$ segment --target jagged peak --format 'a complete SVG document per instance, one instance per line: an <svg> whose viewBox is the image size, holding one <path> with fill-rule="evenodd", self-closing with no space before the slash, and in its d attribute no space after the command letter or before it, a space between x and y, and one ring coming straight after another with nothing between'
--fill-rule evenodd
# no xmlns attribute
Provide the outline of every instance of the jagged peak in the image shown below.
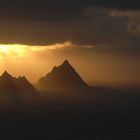
<svg viewBox="0 0 140 140"><path fill-rule="evenodd" d="M21 80L28 81L26 77L24 76L19 76L19 78L17 79Z"/></svg>
<svg viewBox="0 0 140 140"><path fill-rule="evenodd" d="M8 74L10 74L5 70L3 73L3 75Z"/></svg>
<svg viewBox="0 0 140 140"><path fill-rule="evenodd" d="M21 78L26 81L28 81L26 77L24 76Z"/></svg>
<svg viewBox="0 0 140 140"><path fill-rule="evenodd" d="M48 73L45 77L43 77L39 80L38 84L44 86L45 84L49 86L63 86L61 87L66 86L87 86L87 85L82 79L80 76L69 62L68 60L65 60L62 64L57 67L55 66L52 70L52 71Z"/></svg>
<svg viewBox="0 0 140 140"><path fill-rule="evenodd" d="M55 66L54 66L52 70L53 71L54 71L59 67Z"/></svg>
<svg viewBox="0 0 140 140"><path fill-rule="evenodd" d="M54 72L59 71L61 68L61 70L64 69L70 69L74 71L75 71L75 70L69 62L68 60L65 60L62 64L58 66L54 66L52 70L51 69L51 73L50 71L47 75Z"/></svg>
<svg viewBox="0 0 140 140"><path fill-rule="evenodd" d="M13 77L6 71L5 70L1 77L7 77L10 78L8 77L13 78Z"/></svg>
<svg viewBox="0 0 140 140"><path fill-rule="evenodd" d="M26 79L26 77L24 76L19 76L20 79Z"/></svg>
<svg viewBox="0 0 140 140"><path fill-rule="evenodd" d="M62 64L62 65L66 64L69 64L70 65L69 61L66 59Z"/></svg>
<svg viewBox="0 0 140 140"><path fill-rule="evenodd" d="M64 67L62 68L66 67L64 68L70 68L74 70L74 69L68 60L66 60L58 67L60 68Z"/></svg>
<svg viewBox="0 0 140 140"><path fill-rule="evenodd" d="M18 79L22 79L22 76L19 76Z"/></svg>

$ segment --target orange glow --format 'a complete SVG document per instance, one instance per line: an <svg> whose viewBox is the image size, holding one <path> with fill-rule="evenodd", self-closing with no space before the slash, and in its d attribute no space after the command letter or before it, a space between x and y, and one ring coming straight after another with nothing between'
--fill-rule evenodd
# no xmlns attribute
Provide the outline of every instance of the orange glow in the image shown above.
<svg viewBox="0 0 140 140"><path fill-rule="evenodd" d="M11 58L15 59L21 57L23 57L26 53L26 46L24 45L19 45L15 44L9 45L2 45L1 43L0 48L0 58Z"/></svg>
<svg viewBox="0 0 140 140"><path fill-rule="evenodd" d="M59 49L67 47L71 47L73 44L69 41L67 41L63 43L59 43L45 46L33 46L29 45L15 44L0 44L0 56L1 60L3 58L7 58L5 59L10 58L11 60L11 58L15 59L17 58L21 58L25 56L27 56L27 54L38 52L48 51L47 52L50 50L50 51L53 50Z"/></svg>
<svg viewBox="0 0 140 140"><path fill-rule="evenodd" d="M135 85L140 83L140 76L139 72L140 70L139 61L139 57L133 56L129 56L114 54L113 55L104 53L104 52L100 53L94 48L95 46L84 45L80 45L74 44L69 41L65 42L42 46L37 46L18 44L0 44L0 75L6 70L14 76L26 76L30 81L34 83L41 77L47 74L55 65L57 66L61 64L67 58L70 62L85 81L91 85L97 84L102 85L106 85L127 84L131 84L131 83Z"/></svg>

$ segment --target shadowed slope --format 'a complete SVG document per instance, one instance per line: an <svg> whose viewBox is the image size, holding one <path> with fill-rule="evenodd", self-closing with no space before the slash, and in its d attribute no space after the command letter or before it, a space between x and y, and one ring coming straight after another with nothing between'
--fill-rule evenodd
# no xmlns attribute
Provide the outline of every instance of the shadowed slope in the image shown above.
<svg viewBox="0 0 140 140"><path fill-rule="evenodd" d="M43 87L84 87L88 85L82 80L82 78L80 76L75 70L69 62L70 61L66 60L61 65L57 67L55 66L50 73L49 73L44 77L43 77L38 81L37 85Z"/></svg>
<svg viewBox="0 0 140 140"><path fill-rule="evenodd" d="M1 107L8 108L6 107L14 108L12 107L17 108L24 107L30 104L30 105L36 103L38 99L38 93L36 89L34 87L25 77L21 77L17 78L13 77L6 71L0 77L0 109Z"/></svg>
<svg viewBox="0 0 140 140"><path fill-rule="evenodd" d="M0 78L0 91L4 90L5 91L13 91L28 90L35 90L34 86L28 82L28 80L24 77L15 78L10 75L7 71L5 71Z"/></svg>

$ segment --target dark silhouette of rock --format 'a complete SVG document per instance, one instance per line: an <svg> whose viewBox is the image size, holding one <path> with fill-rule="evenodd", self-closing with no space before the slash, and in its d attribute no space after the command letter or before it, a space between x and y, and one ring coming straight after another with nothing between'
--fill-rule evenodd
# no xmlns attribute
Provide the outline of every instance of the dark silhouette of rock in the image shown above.
<svg viewBox="0 0 140 140"><path fill-rule="evenodd" d="M43 77L38 81L37 85L43 87L84 87L88 85L82 80L82 78L80 76L72 66L69 62L68 60L65 60L61 65L57 67L57 66L54 67L50 73L49 73L44 77Z"/></svg>
<svg viewBox="0 0 140 140"><path fill-rule="evenodd" d="M2 74L1 78L6 79L12 79L13 77L6 71Z"/></svg>
<svg viewBox="0 0 140 140"><path fill-rule="evenodd" d="M37 91L34 87L24 76L16 78L12 76L6 71L0 76L0 108L16 109L20 109L28 106L29 107L30 105L34 105L38 102L39 96Z"/></svg>
<svg viewBox="0 0 140 140"><path fill-rule="evenodd" d="M28 81L25 77L21 77L17 78L13 77L6 71L1 75L3 76L0 76L0 91L17 91L26 90L30 90L34 91L35 89L33 85L29 82Z"/></svg>

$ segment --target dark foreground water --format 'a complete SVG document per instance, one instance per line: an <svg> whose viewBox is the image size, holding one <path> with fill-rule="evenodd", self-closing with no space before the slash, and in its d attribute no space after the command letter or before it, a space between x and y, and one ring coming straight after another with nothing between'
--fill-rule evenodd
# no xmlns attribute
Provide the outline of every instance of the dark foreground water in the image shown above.
<svg viewBox="0 0 140 140"><path fill-rule="evenodd" d="M59 93L46 91L40 93L41 98L39 100L38 104L31 106L20 106L16 108L12 108L6 109L1 108L0 119L0 140L79 140L140 140L140 95L139 91L132 91L98 90L90 90L92 89L84 91L82 90L77 90L73 92L65 91L64 93L60 92Z"/></svg>

